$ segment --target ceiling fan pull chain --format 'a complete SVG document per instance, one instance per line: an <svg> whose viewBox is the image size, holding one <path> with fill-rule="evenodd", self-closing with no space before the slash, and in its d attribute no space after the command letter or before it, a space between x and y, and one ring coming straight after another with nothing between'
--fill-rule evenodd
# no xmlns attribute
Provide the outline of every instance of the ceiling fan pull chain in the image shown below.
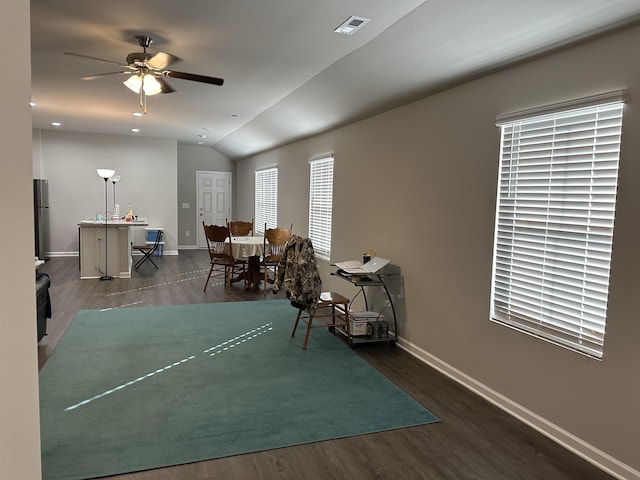
<svg viewBox="0 0 640 480"><path fill-rule="evenodd" d="M144 89L144 84L142 84L139 93L139 107L143 109L143 113L147 115L146 101L146 97Z"/></svg>

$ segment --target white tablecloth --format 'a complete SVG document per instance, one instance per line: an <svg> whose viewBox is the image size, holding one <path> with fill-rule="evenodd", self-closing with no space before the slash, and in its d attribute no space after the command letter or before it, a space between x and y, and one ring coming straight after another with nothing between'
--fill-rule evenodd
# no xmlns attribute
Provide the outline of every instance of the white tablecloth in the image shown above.
<svg viewBox="0 0 640 480"><path fill-rule="evenodd" d="M262 236L246 236L244 237L232 237L232 245L234 258L248 257L253 256L262 256L264 240Z"/></svg>

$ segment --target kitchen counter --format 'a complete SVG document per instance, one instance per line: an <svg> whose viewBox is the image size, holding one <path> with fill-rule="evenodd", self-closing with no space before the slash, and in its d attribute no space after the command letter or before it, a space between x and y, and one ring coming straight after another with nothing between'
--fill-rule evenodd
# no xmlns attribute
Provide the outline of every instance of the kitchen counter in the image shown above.
<svg viewBox="0 0 640 480"><path fill-rule="evenodd" d="M145 218L141 217L136 220L129 221L121 220L115 221L109 220L107 222L107 226L147 226L148 224ZM99 221L92 217L85 220L78 221L79 226L104 226L105 224L104 220Z"/></svg>
<svg viewBox="0 0 640 480"><path fill-rule="evenodd" d="M138 220L128 221L123 220L115 221L98 221L93 218L78 221L80 252L80 273L81 279L97 279L107 274L116 278L130 278L132 262L131 241L131 227L143 227L148 225L146 218L138 218ZM105 252L105 243L109 250Z"/></svg>

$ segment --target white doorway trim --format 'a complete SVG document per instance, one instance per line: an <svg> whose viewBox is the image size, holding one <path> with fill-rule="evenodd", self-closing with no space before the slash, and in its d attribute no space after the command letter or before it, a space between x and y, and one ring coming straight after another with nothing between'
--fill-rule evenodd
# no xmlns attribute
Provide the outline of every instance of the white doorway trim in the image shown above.
<svg viewBox="0 0 640 480"><path fill-rule="evenodd" d="M225 225L226 220L232 218L232 210L231 206L232 192L232 172L203 171L199 170L196 173L196 229L197 233L196 240L196 244L198 248L206 248L206 242L202 225L203 221L208 225L214 224L219 225Z"/></svg>

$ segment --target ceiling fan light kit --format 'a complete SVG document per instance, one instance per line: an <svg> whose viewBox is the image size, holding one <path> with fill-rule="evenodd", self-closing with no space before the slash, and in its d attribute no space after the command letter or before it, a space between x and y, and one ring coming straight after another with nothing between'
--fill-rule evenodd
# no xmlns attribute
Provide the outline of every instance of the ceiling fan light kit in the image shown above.
<svg viewBox="0 0 640 480"><path fill-rule="evenodd" d="M140 93L141 87L144 91L145 95L150 96L158 94L162 92L162 88L160 83L152 74L145 74L143 75L133 75L122 83L129 89L138 94Z"/></svg>
<svg viewBox="0 0 640 480"><path fill-rule="evenodd" d="M67 54L115 64L126 70L83 77L84 80L92 80L104 76L114 74L120 74L131 75L123 84L140 96L140 106L146 115L146 96L155 95L161 93L169 93L176 91L162 77L170 77L221 86L225 81L220 78L175 71L166 69L172 64L181 60L179 58L166 52L150 53L146 50L152 42L151 36L136 36L137 43L143 48L143 52L133 52L127 55L125 64L96 57L74 53L64 52Z"/></svg>

